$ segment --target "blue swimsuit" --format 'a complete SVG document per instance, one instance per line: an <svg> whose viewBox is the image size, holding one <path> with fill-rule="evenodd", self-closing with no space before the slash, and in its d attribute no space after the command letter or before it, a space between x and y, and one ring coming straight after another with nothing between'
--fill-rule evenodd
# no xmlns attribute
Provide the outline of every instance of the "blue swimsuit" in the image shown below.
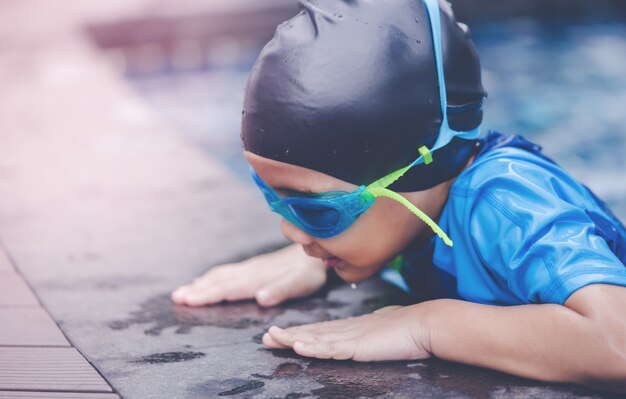
<svg viewBox="0 0 626 399"><path fill-rule="evenodd" d="M599 283L626 286L626 229L595 195L540 152L541 148L519 136L491 132L481 143L481 147L473 163L458 176L451 187L438 224L454 242L454 247L449 247L434 236L425 248L406 248L400 267L383 269L382 277L413 295L418 300L441 298L455 298L491 305L514 305L534 303L552 303L563 304L572 293L588 284Z"/></svg>

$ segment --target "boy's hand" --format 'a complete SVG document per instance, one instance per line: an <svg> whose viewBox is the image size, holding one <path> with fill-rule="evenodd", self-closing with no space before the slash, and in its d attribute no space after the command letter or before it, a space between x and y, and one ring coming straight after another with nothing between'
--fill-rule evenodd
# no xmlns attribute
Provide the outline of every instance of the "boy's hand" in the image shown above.
<svg viewBox="0 0 626 399"><path fill-rule="evenodd" d="M326 281L326 266L318 259L308 257L298 245L292 245L278 251L254 257L240 263L221 265L212 268L202 276L196 279L190 284L182 286L172 292L171 297L176 304L192 306L198 306L214 304L224 301L234 301L255 298L261 306L273 306L291 298L306 296L313 293L323 286Z"/></svg>
<svg viewBox="0 0 626 399"><path fill-rule="evenodd" d="M369 314L357 317L353 317L343 320L337 320L292 327L283 329L273 326L263 337L263 343L267 348L278 349L292 349L303 356L327 359L366 361L407 360L425 359L430 357L429 338L427 330L424 325L421 314L415 306L402 307L398 306L390 306Z"/></svg>

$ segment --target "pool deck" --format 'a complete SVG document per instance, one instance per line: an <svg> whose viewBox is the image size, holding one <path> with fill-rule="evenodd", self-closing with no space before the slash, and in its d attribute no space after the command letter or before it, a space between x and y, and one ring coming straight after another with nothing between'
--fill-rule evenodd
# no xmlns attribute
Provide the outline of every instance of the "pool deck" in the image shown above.
<svg viewBox="0 0 626 399"><path fill-rule="evenodd" d="M14 269L5 253L0 248L0 322L3 326L0 330L0 390L0 398L31 397L71 397L91 399L110 399L119 398L110 386L77 350L69 342L60 329L40 303L21 275Z"/></svg>
<svg viewBox="0 0 626 399"><path fill-rule="evenodd" d="M343 397L599 398L604 396L580 387L538 383L485 370L438 361L367 364L306 359L285 351L264 350L259 339L268 326L307 323L365 313L384 305L405 302L405 298L381 281L368 281L355 290L336 282L314 296L266 310L249 301L198 309L176 307L169 302L168 293L179 284L187 282L213 265L243 258L283 243L275 218L266 209L258 194L232 177L223 166L171 129L137 96L86 35L84 27L90 23L135 15L166 3L146 0L74 1L55 2L55 8L41 9L36 0L6 2L0 8L0 239L0 398L200 398L221 396L267 398Z"/></svg>

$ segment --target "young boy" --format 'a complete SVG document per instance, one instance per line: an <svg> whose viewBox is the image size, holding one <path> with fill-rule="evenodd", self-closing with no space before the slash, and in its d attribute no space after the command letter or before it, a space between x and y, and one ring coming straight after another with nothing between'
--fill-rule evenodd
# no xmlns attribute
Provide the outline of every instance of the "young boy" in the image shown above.
<svg viewBox="0 0 626 399"><path fill-rule="evenodd" d="M191 284L172 292L174 302L194 306L252 298L265 307L314 292L324 284L329 266L346 282L359 282L382 271L383 277L415 295L416 305L387 307L363 316L282 329L274 326L262 337L267 348L292 349L303 356L364 361L440 358L485 367L539 380L582 383L608 390L626 391L626 230L599 199L541 153L539 147L518 136L493 133L479 141L483 97L479 61L465 25L457 23L447 3L434 0L302 1L303 11L279 27L273 40L264 48L249 78L241 133L252 175L273 210L283 216L282 231L295 245L236 264L217 266Z"/></svg>

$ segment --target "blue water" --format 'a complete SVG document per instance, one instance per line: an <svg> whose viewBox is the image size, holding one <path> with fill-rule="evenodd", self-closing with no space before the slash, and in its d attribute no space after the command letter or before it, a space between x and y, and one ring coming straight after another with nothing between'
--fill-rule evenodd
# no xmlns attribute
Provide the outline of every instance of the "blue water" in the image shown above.
<svg viewBox="0 0 626 399"><path fill-rule="evenodd" d="M543 146L545 152L603 198L621 220L626 220L626 114L626 22L556 26L547 26L527 20L520 20L512 23L483 25L473 28L473 35L482 60L484 85L489 94L485 107L485 130L490 129L522 134ZM228 67L213 67L200 70L128 78L131 83L168 123L222 162L237 176L247 180L245 163L241 155L240 122L243 97L251 56L247 53L239 64Z"/></svg>

